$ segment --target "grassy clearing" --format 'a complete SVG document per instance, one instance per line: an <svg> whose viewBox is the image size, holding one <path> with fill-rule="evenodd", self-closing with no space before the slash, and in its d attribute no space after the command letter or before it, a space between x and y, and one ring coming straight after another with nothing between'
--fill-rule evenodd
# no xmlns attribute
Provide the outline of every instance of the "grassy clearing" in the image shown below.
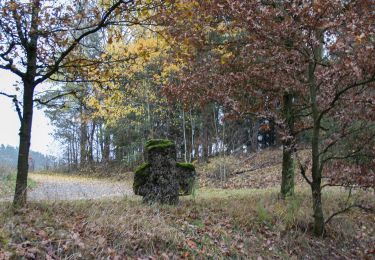
<svg viewBox="0 0 375 260"><path fill-rule="evenodd" d="M212 187L228 189L233 189L254 188L261 189L273 187L279 187L281 182L282 160L282 150L278 149L268 149L245 156L230 156L210 158L210 163L197 163L196 168L199 175L199 187ZM296 173L295 180L297 185L302 186L307 184L300 174ZM304 159L309 157L310 152L307 150L303 150L299 152L299 157Z"/></svg>
<svg viewBox="0 0 375 260"><path fill-rule="evenodd" d="M16 179L16 174L15 170L7 167L0 166L0 198L8 197L13 195L15 189ZM36 187L37 183L36 181L30 178L28 180L28 188L32 188Z"/></svg>
<svg viewBox="0 0 375 260"><path fill-rule="evenodd" d="M278 199L278 189L271 188L263 190L244 189L240 190L206 189L197 190L196 195L184 198L177 207L168 206L144 205L135 197L129 199L48 203L31 203L25 210L14 212L8 203L3 203L0 208L0 256L19 258L24 257L44 258L48 255L53 258L86 259L108 258L113 259L144 257L152 256L157 259L180 258L216 259L229 258L256 258L260 255L264 258L371 258L371 250L375 242L374 215L355 210L345 215L340 215L327 226L327 236L323 238L315 238L310 235L311 211L310 195L308 189L299 189L295 197L286 201ZM347 199L343 190L331 189L324 194L325 211L327 215L331 212L338 210L339 204ZM374 206L373 194L357 193L358 197Z"/></svg>
<svg viewBox="0 0 375 260"><path fill-rule="evenodd" d="M75 175L71 175L56 173L45 172L41 173L32 173L29 175L30 179L34 180L34 181L55 182L59 182L82 183L94 181L106 182L110 182L110 179L98 178L91 176Z"/></svg>

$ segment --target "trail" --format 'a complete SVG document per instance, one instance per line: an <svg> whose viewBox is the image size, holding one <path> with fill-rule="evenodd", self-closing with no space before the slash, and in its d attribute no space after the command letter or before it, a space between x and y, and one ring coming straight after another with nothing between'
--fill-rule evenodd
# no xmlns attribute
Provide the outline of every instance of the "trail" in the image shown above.
<svg viewBox="0 0 375 260"><path fill-rule="evenodd" d="M102 198L117 197L129 196L133 195L132 188L124 182L114 182L106 180L94 179L90 178L58 175L32 174L29 176L32 180L36 181L37 185L28 191L28 200L50 200L54 201L63 200L98 199Z"/></svg>

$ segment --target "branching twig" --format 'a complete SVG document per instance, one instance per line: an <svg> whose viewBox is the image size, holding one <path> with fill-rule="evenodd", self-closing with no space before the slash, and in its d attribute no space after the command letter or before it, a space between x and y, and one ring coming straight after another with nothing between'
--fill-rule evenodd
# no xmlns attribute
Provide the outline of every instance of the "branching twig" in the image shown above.
<svg viewBox="0 0 375 260"><path fill-rule="evenodd" d="M68 92L62 93L61 93L47 100L35 99L34 98L34 102L36 102L42 105L46 105L48 106L50 102L51 102L57 99L61 98L65 96L71 95L76 96L77 92L76 90L73 90Z"/></svg>
<svg viewBox="0 0 375 260"><path fill-rule="evenodd" d="M367 212L374 213L375 213L375 209L373 208L369 208L362 205L357 204L353 204L343 209L332 214L325 222L325 224L329 223L333 218L340 214L342 214L348 211L353 208L358 208L363 210Z"/></svg>
<svg viewBox="0 0 375 260"><path fill-rule="evenodd" d="M15 105L18 116L21 123L22 123L23 117L22 118L22 114L19 104L20 104L18 100L16 95L10 95L6 93L2 92L0 92L0 95L7 96L5 97L12 98L12 100Z"/></svg>
<svg viewBox="0 0 375 260"><path fill-rule="evenodd" d="M302 176L310 186L312 185L312 181L307 177L306 173L306 169L307 167L302 164L300 159L298 155L298 153L296 153L297 161L299 165L300 169L300 172Z"/></svg>

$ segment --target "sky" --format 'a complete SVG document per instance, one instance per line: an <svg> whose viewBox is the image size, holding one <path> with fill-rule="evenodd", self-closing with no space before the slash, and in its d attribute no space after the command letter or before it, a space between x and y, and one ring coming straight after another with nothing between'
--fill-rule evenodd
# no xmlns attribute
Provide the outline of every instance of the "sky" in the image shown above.
<svg viewBox="0 0 375 260"><path fill-rule="evenodd" d="M47 117L45 116L43 111L36 108L35 107L34 112L31 140L31 150L40 152L45 154L58 156L58 142L54 140L51 134L53 133L53 127ZM0 95L0 144L16 146L19 147L19 130L20 124L14 104L10 98ZM0 92L4 92L13 95L16 93L14 84L17 84L18 77L9 72L0 69ZM23 100L20 97L19 100Z"/></svg>

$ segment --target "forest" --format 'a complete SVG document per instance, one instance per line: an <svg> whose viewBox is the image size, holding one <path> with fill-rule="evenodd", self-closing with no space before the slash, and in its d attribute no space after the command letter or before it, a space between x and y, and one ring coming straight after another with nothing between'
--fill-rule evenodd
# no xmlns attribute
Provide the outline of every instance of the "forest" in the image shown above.
<svg viewBox="0 0 375 260"><path fill-rule="evenodd" d="M375 7L373 0L261 0L78 0L74 1L28 0L0 0L0 69L18 77L13 90L0 91L0 95L11 100L20 124L18 148L0 146L0 259L372 259L375 255ZM53 157L30 151L31 136L39 127L32 122L35 109L41 109L54 127L53 138L59 142L59 155Z"/></svg>
<svg viewBox="0 0 375 260"><path fill-rule="evenodd" d="M57 166L56 158L52 156L47 156L39 152L31 151L30 150L29 163L29 171L34 171L34 170L38 171L42 170L51 169ZM0 145L0 150L1 166L6 167L12 168L16 168L17 164L17 160L18 150L16 147Z"/></svg>

